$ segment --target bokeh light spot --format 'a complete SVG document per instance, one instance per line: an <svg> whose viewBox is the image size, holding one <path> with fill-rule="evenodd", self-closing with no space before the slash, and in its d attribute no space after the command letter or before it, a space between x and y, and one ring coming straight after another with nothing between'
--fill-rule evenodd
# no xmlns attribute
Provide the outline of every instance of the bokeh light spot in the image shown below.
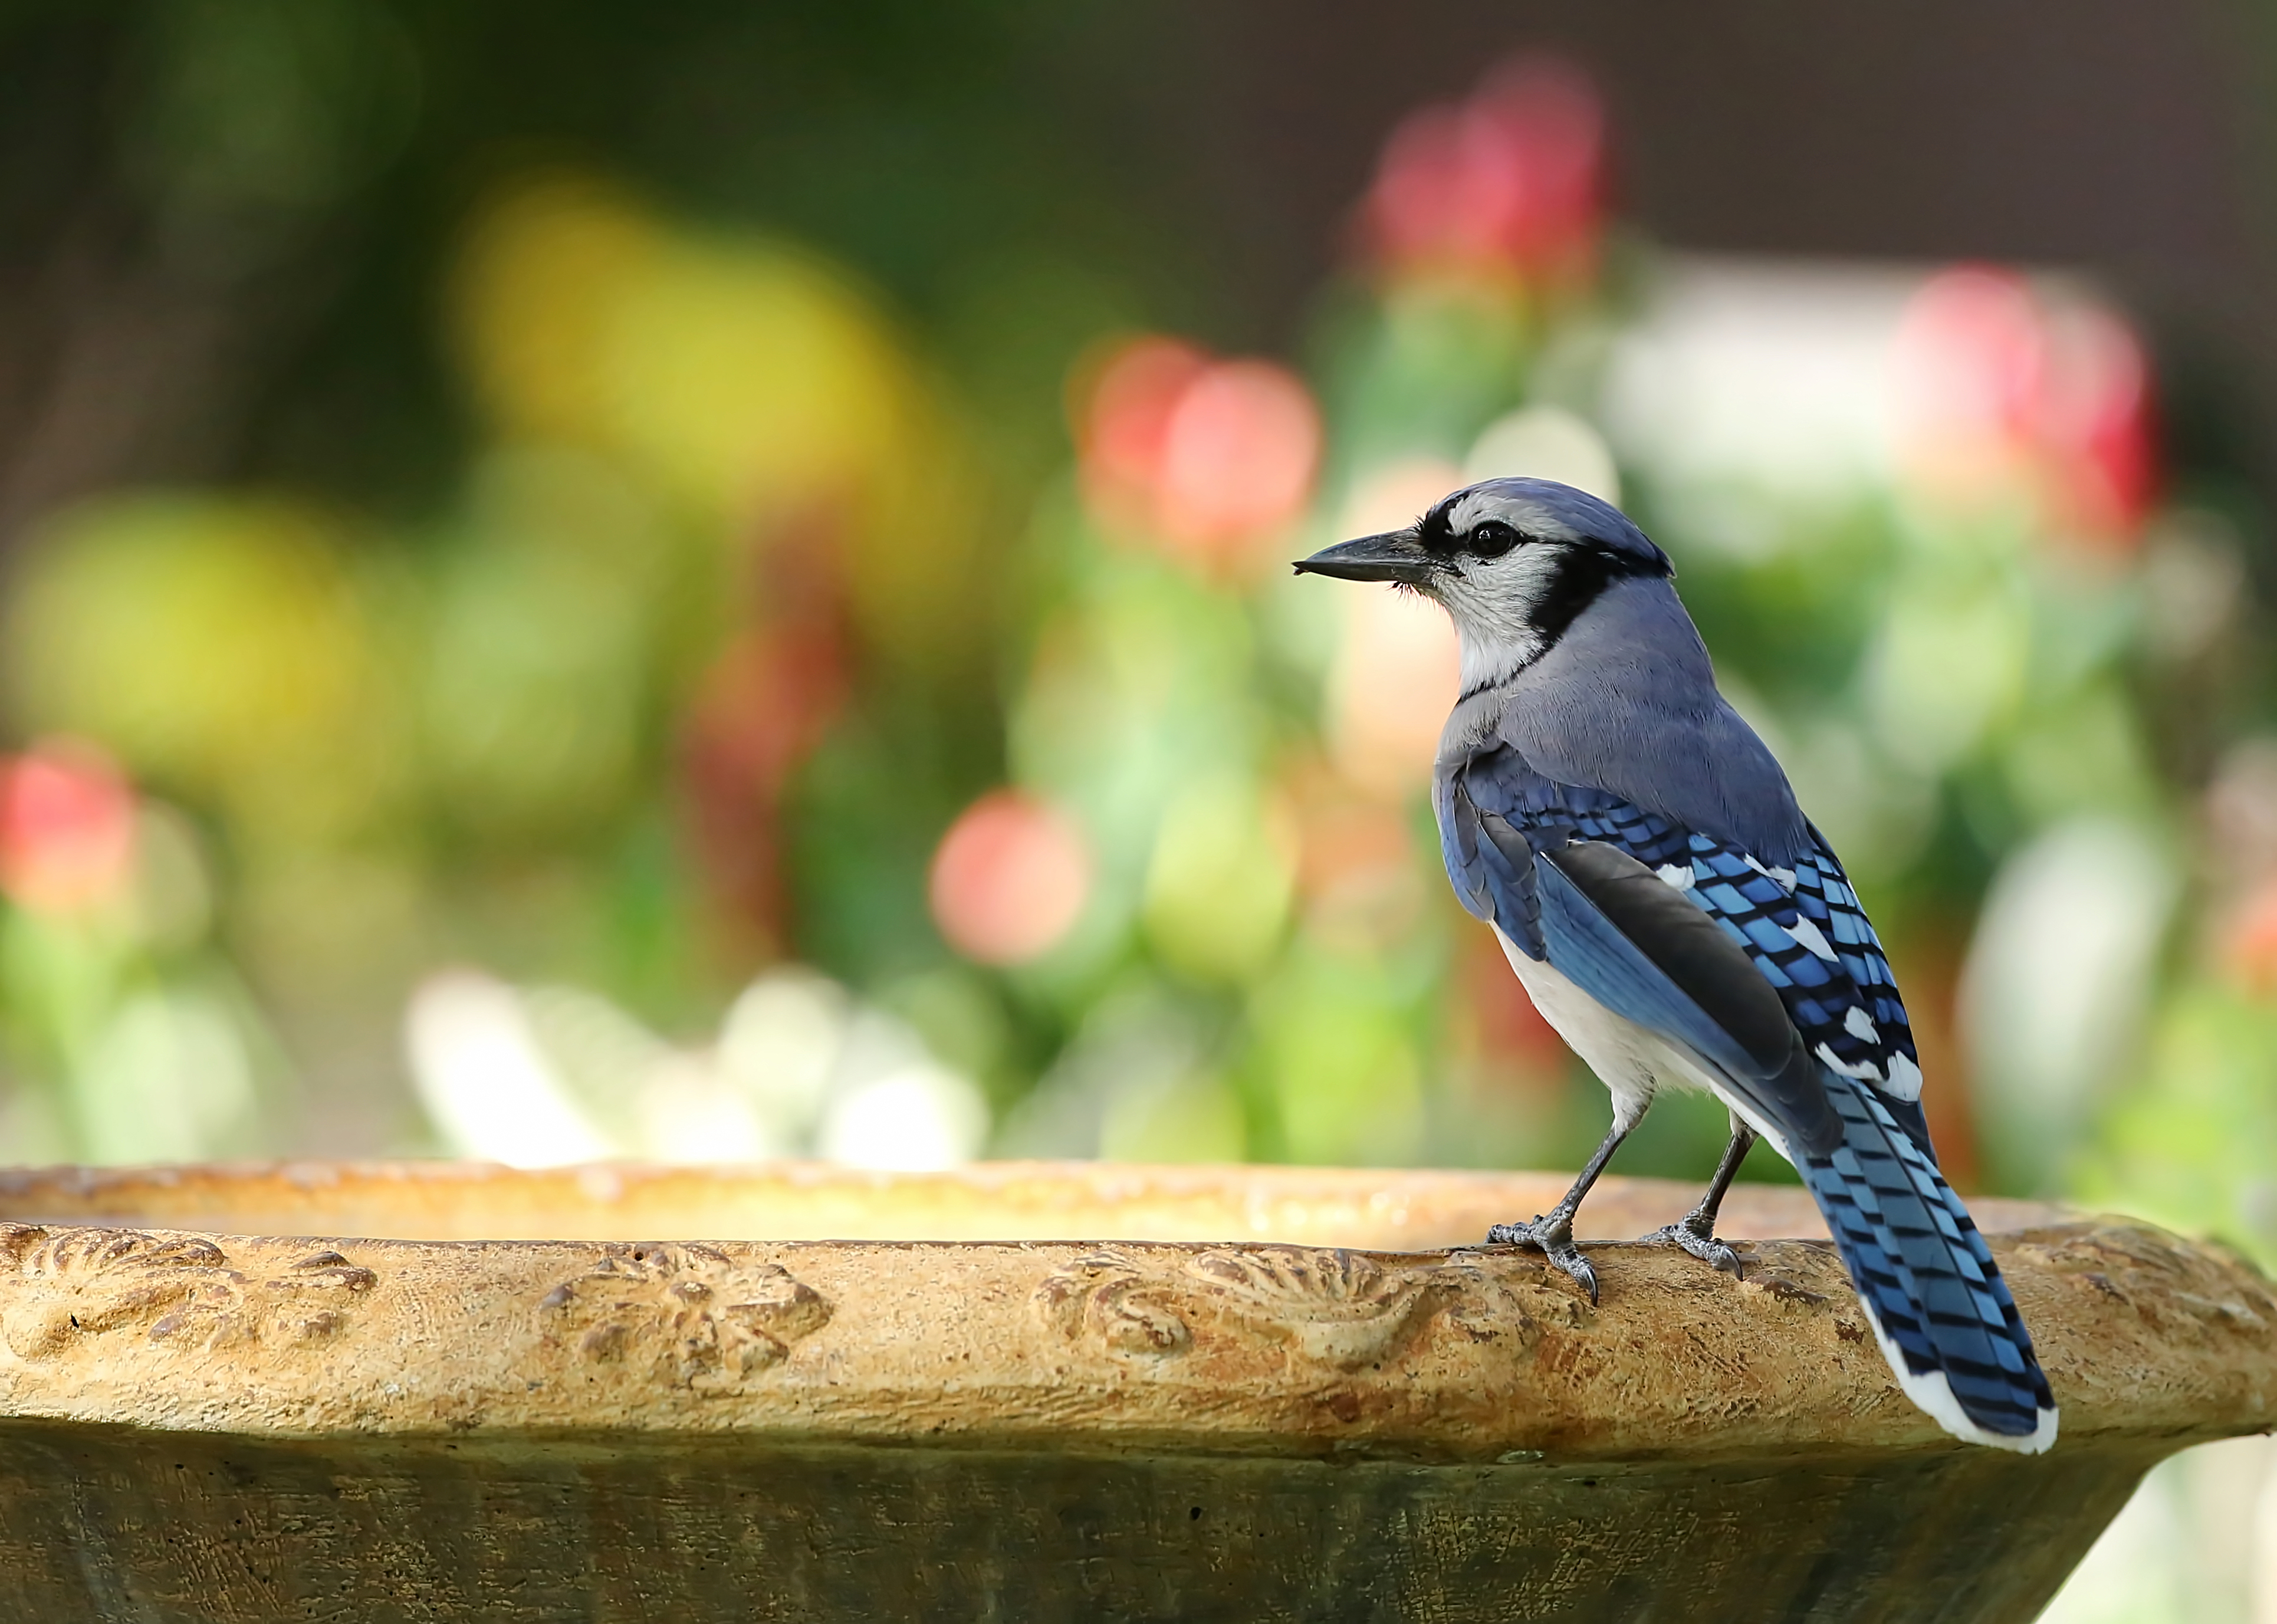
<svg viewBox="0 0 2277 1624"><path fill-rule="evenodd" d="M2262 998L2277 997L2277 878L2258 886L2222 933L2221 960L2231 975L2250 992Z"/></svg>
<svg viewBox="0 0 2277 1624"><path fill-rule="evenodd" d="M1247 574L1264 554L1253 544L1283 531L1303 515L1322 448L1320 415L1305 385L1283 366L1259 360L1215 361L1182 341L1147 336L1124 343L1099 366L1082 410L1079 429L1085 497L1094 514L1110 529L1141 537L1207 575Z"/></svg>
<svg viewBox="0 0 2277 1624"><path fill-rule="evenodd" d="M121 897L132 874L134 842L134 800L129 786L110 760L92 747L72 741L49 741L0 766L0 888L16 903L34 911L56 914L77 913Z"/></svg>
<svg viewBox="0 0 2277 1624"><path fill-rule="evenodd" d="M1427 782L1443 723L1460 689L1457 637L1443 610L1411 592L1365 589L1344 593L1344 630L1329 676L1326 731L1336 766L1357 786L1381 797L1396 798L1419 789ZM1344 514L1343 528L1349 535L1372 533L1405 524L1462 482L1458 469L1434 458L1394 463L1362 483Z"/></svg>
<svg viewBox="0 0 2277 1624"><path fill-rule="evenodd" d="M1585 274L1593 263L1603 217L1605 123L1602 103L1590 80L1574 65L1555 58L1527 57L1497 68L1465 103L1425 108L1399 126L1386 148L1363 217L1375 257L1392 271L1565 278Z"/></svg>
<svg viewBox="0 0 2277 1624"><path fill-rule="evenodd" d="M2012 271L1962 265L1930 278L1911 299L1896 333L1892 355L1893 406L1901 458L1916 487L1939 503L1965 509L2017 500L2037 511L2052 542L2091 553L2122 553L2137 539L2159 482L2153 445L2149 367L2139 338L2112 311L2076 297L2056 297Z"/></svg>
<svg viewBox="0 0 2277 1624"><path fill-rule="evenodd" d="M1512 477L1547 478L1576 487L1618 507L1621 495L1620 479L1611 447L1595 428L1576 415L1556 406L1531 406L1512 411L1489 423L1474 443L1462 471L1463 483Z"/></svg>
<svg viewBox="0 0 2277 1624"><path fill-rule="evenodd" d="M929 887L933 916L945 938L957 951L981 963L1008 965L1033 960L1063 940L1080 915L1091 888L1093 861L1079 833L1066 817L1040 800L1012 789L986 795L963 812L943 837L933 863Z"/></svg>
<svg viewBox="0 0 2277 1624"><path fill-rule="evenodd" d="M1167 425L1160 477L1161 524L1174 540L1206 548L1276 529L1294 521L1306 499L1320 446L1319 417L1302 383L1284 368L1258 360L1218 364L1205 370L1183 392Z"/></svg>

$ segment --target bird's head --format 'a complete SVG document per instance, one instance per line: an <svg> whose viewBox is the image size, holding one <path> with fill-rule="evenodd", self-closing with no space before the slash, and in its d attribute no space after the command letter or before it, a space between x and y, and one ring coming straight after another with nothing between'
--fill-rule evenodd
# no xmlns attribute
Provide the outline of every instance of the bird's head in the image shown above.
<svg viewBox="0 0 2277 1624"><path fill-rule="evenodd" d="M1627 577L1667 578L1674 572L1667 555L1613 506L1580 490L1548 480L1511 477L1484 481L1447 495L1411 527L1335 545L1294 564L1295 570L1352 580L1389 582L1430 598L1446 608L1460 636L1466 688L1518 669L1538 659L1609 586Z"/></svg>

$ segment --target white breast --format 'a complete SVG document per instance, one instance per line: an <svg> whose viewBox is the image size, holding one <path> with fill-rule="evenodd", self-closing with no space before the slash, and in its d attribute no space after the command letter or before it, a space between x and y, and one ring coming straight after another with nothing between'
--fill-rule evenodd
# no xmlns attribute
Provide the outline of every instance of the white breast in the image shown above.
<svg viewBox="0 0 2277 1624"><path fill-rule="evenodd" d="M1758 1132L1784 1157L1784 1137L1757 1117L1733 1092L1688 1049L1606 1008L1548 962L1534 960L1519 950L1498 925L1493 927L1506 957L1542 1016L1607 1086L1611 1096L1616 1126L1625 1131L1641 1118L1660 1086L1693 1087L1710 1092Z"/></svg>

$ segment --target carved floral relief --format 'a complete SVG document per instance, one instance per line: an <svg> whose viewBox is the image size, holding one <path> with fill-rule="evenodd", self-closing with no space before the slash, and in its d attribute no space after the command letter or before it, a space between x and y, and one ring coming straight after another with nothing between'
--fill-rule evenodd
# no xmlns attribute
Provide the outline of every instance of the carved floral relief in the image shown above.
<svg viewBox="0 0 2277 1624"><path fill-rule="evenodd" d="M10 1268L32 1288L10 1306L0 1337L18 1357L34 1361L55 1358L88 1338L138 1331L155 1345L205 1349L250 1340L290 1346L327 1342L346 1327L349 1303L378 1282L375 1272L331 1250L312 1250L274 1277L255 1279L234 1266L217 1242L204 1237L121 1229L51 1229L23 1224L0 1224L0 1268Z"/></svg>
<svg viewBox="0 0 2277 1624"><path fill-rule="evenodd" d="M645 1368L661 1381L702 1391L723 1391L780 1362L797 1341L820 1329L832 1316L829 1300L777 1265L736 1257L702 1244L611 1245L590 1268L552 1288L539 1305L553 1336L569 1341L587 1361Z"/></svg>
<svg viewBox="0 0 2277 1624"><path fill-rule="evenodd" d="M1162 1358L1184 1353L1206 1330L1284 1347L1292 1361L1327 1370L1351 1372L1398 1357L1434 1320L1474 1340L1505 1337L1529 1346L1540 1329L1516 1292L1472 1263L1458 1261L1390 1263L1349 1250L1266 1245L1211 1249L1169 1257L1101 1248L1051 1273L1034 1293L1036 1310L1070 1339L1122 1357Z"/></svg>

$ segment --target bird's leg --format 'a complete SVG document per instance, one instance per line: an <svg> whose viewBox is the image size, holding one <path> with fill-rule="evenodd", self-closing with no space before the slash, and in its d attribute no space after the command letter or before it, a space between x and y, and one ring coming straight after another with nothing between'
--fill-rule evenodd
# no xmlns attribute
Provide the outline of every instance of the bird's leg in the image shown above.
<svg viewBox="0 0 2277 1624"><path fill-rule="evenodd" d="M1734 1117L1732 1125L1732 1133L1712 1181L1694 1208L1682 1220L1640 1239L1644 1242L1664 1242L1675 1244L1693 1255L1737 1277L1741 1273L1741 1258L1730 1246L1715 1238L1714 1230L1719 1207L1738 1170L1759 1136Z"/></svg>
<svg viewBox="0 0 2277 1624"><path fill-rule="evenodd" d="M1598 1300L1598 1286L1594 1269L1574 1244L1572 1224L1580 1203L1635 1122L1626 1121L1617 1113L1613 1125L1570 1189L1549 1214L1538 1216L1529 1223L1499 1224L1489 1228L1488 1244L1534 1246L1542 1251L1549 1261L1568 1274L1587 1291L1593 1304Z"/></svg>

